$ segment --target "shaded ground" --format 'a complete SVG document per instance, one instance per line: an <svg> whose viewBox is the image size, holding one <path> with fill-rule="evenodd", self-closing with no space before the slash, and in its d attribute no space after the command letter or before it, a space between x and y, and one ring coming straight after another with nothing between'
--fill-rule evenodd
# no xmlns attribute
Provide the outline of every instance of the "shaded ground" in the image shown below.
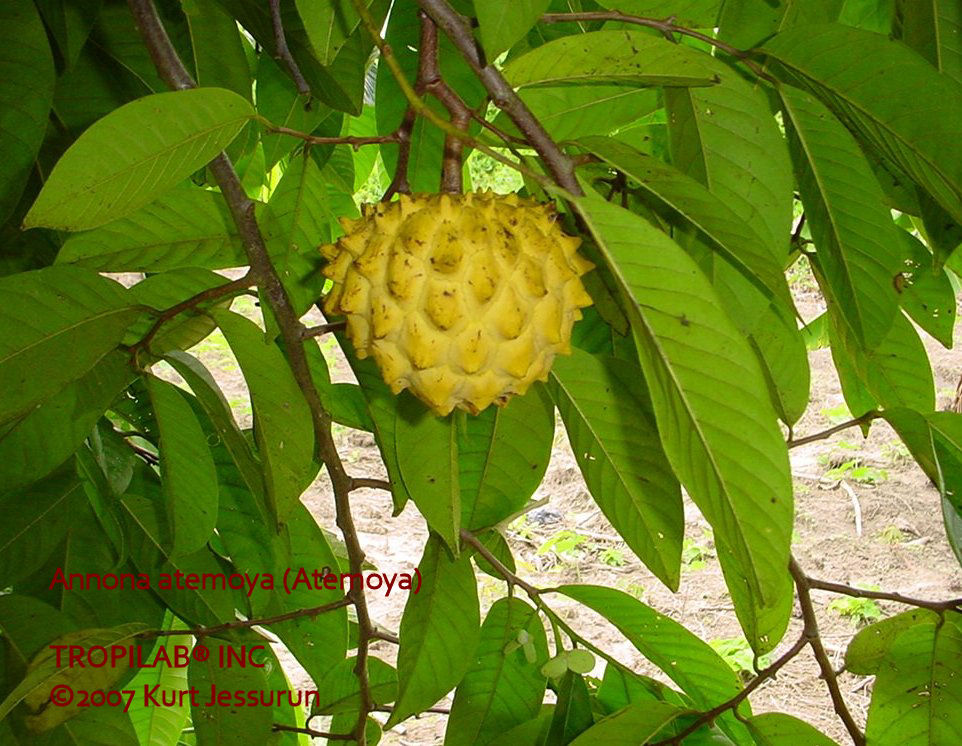
<svg viewBox="0 0 962 746"><path fill-rule="evenodd" d="M886 423L875 423L867 440L856 428L791 451L796 497L795 553L807 572L822 579L873 586L923 597L942 598L962 593L962 574L944 536L938 495ZM589 496L559 422L551 464L535 499L546 499L545 505L512 524L508 537L522 576L540 586L568 582L593 583L622 589L681 622L726 655L735 666L751 666L714 553L711 531L694 507L686 504L687 526L681 589L674 595L649 573L621 542ZM387 493L366 490L355 493L353 505L362 543L371 560L385 573L410 571L419 558L428 532L412 503L397 519L391 519L391 501ZM812 658L804 652L750 698L755 712L779 710L804 718L841 742L847 741ZM831 605L832 595L814 592L825 644L839 668L846 644L861 622L900 611L898 604L864 602ZM795 430L800 435L821 431L847 417L829 350L811 352L812 403ZM591 612L556 598L552 603L574 627L638 671L658 675L621 635ZM223 385L239 418L249 421L250 411L242 378L217 333L197 349ZM375 477L385 476L373 440L368 434L341 429L335 434L351 474ZM961 356L923 335L933 364L940 408L951 400L962 364ZM381 743L416 745L442 743L444 716L428 715L397 727ZM871 693L871 679L842 673L840 686L856 717L864 722ZM333 528L333 501L327 481L322 477L303 498L321 524ZM371 597L373 617L384 627L397 631L405 597L394 593L390 599ZM504 594L504 584L479 574L482 609ZM807 320L818 314L817 296L796 283L799 310ZM379 641L373 648L376 655L394 661L394 646ZM776 654L795 640L802 626L797 617ZM288 655L295 687L308 684Z"/></svg>

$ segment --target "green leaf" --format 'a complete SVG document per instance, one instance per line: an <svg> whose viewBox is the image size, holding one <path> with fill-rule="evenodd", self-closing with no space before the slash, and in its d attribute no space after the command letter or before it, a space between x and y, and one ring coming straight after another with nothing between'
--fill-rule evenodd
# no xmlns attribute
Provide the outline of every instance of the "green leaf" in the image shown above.
<svg viewBox="0 0 962 746"><path fill-rule="evenodd" d="M631 705L601 720L571 742L572 746L631 746L646 742L684 711L675 705L662 702L650 702L643 705Z"/></svg>
<svg viewBox="0 0 962 746"><path fill-rule="evenodd" d="M6 588L14 585L40 568L62 541L86 498L71 462L47 478L26 488L10 490L5 489L0 499L0 512L5 517L0 523L0 586Z"/></svg>
<svg viewBox="0 0 962 746"><path fill-rule="evenodd" d="M657 37L640 31L597 31L563 37L540 46L510 62L504 69L505 78L515 87L579 82L584 83L610 82L658 86L709 86L718 82L718 76L707 55L682 45L669 45Z"/></svg>
<svg viewBox="0 0 962 746"><path fill-rule="evenodd" d="M272 718L271 709L261 706L244 706L248 703L236 704L235 696L246 697L246 692L260 693L267 689L264 670L259 668L223 667L219 664L220 656L225 655L231 644L215 638L205 638L204 644L210 649L209 658L203 662L194 657L188 667L188 685L205 694L191 699L191 718L198 746L222 746L227 743L236 746L260 746L270 740ZM213 689L231 695L231 704L226 706L218 703L208 706L209 694Z"/></svg>
<svg viewBox="0 0 962 746"><path fill-rule="evenodd" d="M834 21L842 10L845 0L789 0L773 3L768 0L726 0L723 4L718 22L720 38L741 49L753 48L776 32L798 25ZM857 0L858 6L873 4Z"/></svg>
<svg viewBox="0 0 962 746"><path fill-rule="evenodd" d="M803 203L827 286L824 291L850 326L861 343L870 349L877 347L889 332L898 309L894 278L903 268L898 233L872 170L854 139L826 108L808 94L784 85L780 90L789 133Z"/></svg>
<svg viewBox="0 0 962 746"><path fill-rule="evenodd" d="M954 506L957 511L962 512L962 415L952 412L931 412L923 414L909 409L892 409L884 412L885 418L897 432L919 465L948 501Z"/></svg>
<svg viewBox="0 0 962 746"><path fill-rule="evenodd" d="M719 654L706 643L679 624L623 592L610 588L585 585L567 585L557 588L558 592L590 608L612 623L643 655L672 679L689 695L697 708L706 710L729 699L742 689L738 676ZM743 733L743 727L729 712L716 721L721 728L731 735ZM741 714L749 714L747 704L740 705Z"/></svg>
<svg viewBox="0 0 962 746"><path fill-rule="evenodd" d="M598 4L606 8L620 11L628 15L656 18L674 16L676 24L700 28L715 27L720 8L723 4L722 0L598 0Z"/></svg>
<svg viewBox="0 0 962 746"><path fill-rule="evenodd" d="M898 33L903 42L917 51L941 72L962 84L962 6L953 0L929 0L925 2L912 2L908 0L896 0Z"/></svg>
<svg viewBox="0 0 962 746"><path fill-rule="evenodd" d="M0 62L0 109L4 112L0 125L0 224L4 223L18 203L47 130L48 114L52 103L55 79L54 63L44 26L33 3L28 0L10 0L0 6L0 47L5 51Z"/></svg>
<svg viewBox="0 0 962 746"><path fill-rule="evenodd" d="M550 459L554 433L554 407L543 387L537 383L526 395L512 398L505 407L490 407L477 416L456 415L458 446L457 450L462 524L471 531L493 526L521 509L540 484Z"/></svg>
<svg viewBox="0 0 962 746"><path fill-rule="evenodd" d="M22 700L34 714L27 718L28 727L35 732L49 730L80 711L78 701L68 707L40 709L50 703L50 693L55 686L66 685L76 689L94 690L109 687L123 675L124 667L57 667L57 652L48 645L79 645L86 649L96 645L106 646L130 644L135 636L145 628L143 624L131 623L107 629L88 629L69 633L53 640L32 658L24 678L7 696L0 706L0 721Z"/></svg>
<svg viewBox="0 0 962 746"><path fill-rule="evenodd" d="M900 297L901 306L917 324L947 348L953 347L953 335L956 319L956 299L949 276L944 268L935 266L933 255L914 235L900 230L901 239L908 251L904 276L906 281Z"/></svg>
<svg viewBox="0 0 962 746"><path fill-rule="evenodd" d="M580 734L589 729L593 722L590 697L584 677L565 670L560 681L555 683L557 702L554 709L548 734L544 742L545 746L559 746L570 743Z"/></svg>
<svg viewBox="0 0 962 746"><path fill-rule="evenodd" d="M746 723L758 746L792 746L803 743L807 746L837 746L836 742L809 724L788 714L780 713L766 713L747 719Z"/></svg>
<svg viewBox="0 0 962 746"><path fill-rule="evenodd" d="M252 100L252 80L241 34L234 19L215 3L204 2L200 0L183 0L182 7L188 24L197 83L203 87L217 87L230 90L248 100Z"/></svg>
<svg viewBox="0 0 962 746"><path fill-rule="evenodd" d="M486 744L505 731L536 716L540 709L546 686L546 680L539 670L548 657L547 641L540 616L531 606L517 598L501 598L492 605L481 628L480 637L474 662L458 686L446 728L444 746L466 746ZM529 661L520 645L509 652L508 646L515 642L522 631L527 632L536 652L535 660Z"/></svg>
<svg viewBox="0 0 962 746"><path fill-rule="evenodd" d="M955 555L958 562L962 567L962 509L958 508L947 498L943 497L941 501L943 518L947 539Z"/></svg>
<svg viewBox="0 0 962 746"><path fill-rule="evenodd" d="M552 0L474 0L474 9L480 28L481 40L487 60L492 62L524 36L548 8Z"/></svg>
<svg viewBox="0 0 962 746"><path fill-rule="evenodd" d="M398 400L397 417L395 425L396 449L398 464L406 489L431 530L437 533L452 551L457 552L462 512L459 475L458 436L453 414L442 418L435 415L420 402L409 395L402 395Z"/></svg>
<svg viewBox="0 0 962 746"><path fill-rule="evenodd" d="M434 704L459 682L472 664L480 633L480 616L476 582L468 553L462 553L457 560L450 559L441 542L432 535L428 540L418 566L423 584L419 592L409 594L400 625L398 660L399 691L394 709L385 727L389 728L413 714L418 713Z"/></svg>
<svg viewBox="0 0 962 746"><path fill-rule="evenodd" d="M18 418L0 430L0 480L6 489L14 489L31 483L46 476L74 453L112 402L133 379L134 373L125 354L114 350L79 379L68 384L60 391L28 413Z"/></svg>
<svg viewBox="0 0 962 746"><path fill-rule="evenodd" d="M962 738L962 685L959 680L959 662L962 658L962 632L954 615L942 620L913 625L896 637L877 673L866 726L866 741L880 746L958 743Z"/></svg>
<svg viewBox="0 0 962 746"><path fill-rule="evenodd" d="M360 702L360 688L355 670L357 657L349 657L336 664L317 684L319 695L312 705L312 713L327 715L352 712L356 713ZM394 668L378 658L369 657L367 664L371 696L376 704L381 705L393 702L397 694L397 674Z"/></svg>
<svg viewBox="0 0 962 746"><path fill-rule="evenodd" d="M771 298L783 303L786 317L791 317L792 300L779 257L778 247L772 245L766 246L764 238L757 233L750 222L745 222L720 198L693 178L652 156L642 153L623 143L607 138L582 138L578 143L638 183L641 190L672 210L705 234L728 261Z"/></svg>
<svg viewBox="0 0 962 746"><path fill-rule="evenodd" d="M5 383L0 389L0 424L27 412L62 389L66 384L83 376L120 342L126 329L141 312L121 285L91 272L67 267L55 267L0 278L0 295L4 300L0 315L0 377Z"/></svg>
<svg viewBox="0 0 962 746"><path fill-rule="evenodd" d="M787 449L778 427L761 369L747 343L727 318L706 278L679 246L644 219L598 198L579 199L577 206L595 237L625 296L664 451L675 472L714 529L720 557L743 630L757 652L768 652L783 634L791 608L792 586L787 570L793 508ZM710 375L704 360L712 360Z"/></svg>
<svg viewBox="0 0 962 746"><path fill-rule="evenodd" d="M962 86L948 77L941 75L927 62L902 44L880 35L833 24L818 24L792 29L781 33L765 44L763 51L782 64L787 72L823 100L861 140L893 161L940 203L956 221L962 221L962 143L948 123L962 120ZM913 116L905 116L905 101L912 101Z"/></svg>
<svg viewBox="0 0 962 746"><path fill-rule="evenodd" d="M213 310L211 315L220 327L237 359L249 387L256 424L255 433L261 458L264 462L269 496L277 518L283 518L291 511L315 475L317 468L314 462L314 434L311 412L281 350L267 338L257 325L245 318L229 311Z"/></svg>
<svg viewBox="0 0 962 746"><path fill-rule="evenodd" d="M323 65L330 65L353 32L358 28L361 20L352 0L295 0L298 12L304 25L309 40L319 62ZM372 0L366 0L364 4L369 8L372 4Z"/></svg>
<svg viewBox="0 0 962 746"><path fill-rule="evenodd" d="M89 127L58 161L24 221L25 227L43 226L72 231L90 229L132 213L161 195L212 159L232 141L246 121L255 115L251 104L233 92L215 88L204 88L155 94L126 104Z"/></svg>
<svg viewBox="0 0 962 746"><path fill-rule="evenodd" d="M56 258L56 264L71 264L99 271L122 272L158 272L187 266L219 269L246 265L247 261L240 239L223 197L218 193L186 185L180 185L158 199L123 218L96 229L69 236Z"/></svg>
<svg viewBox="0 0 962 746"><path fill-rule="evenodd" d="M860 630L849 642L845 655L845 670L862 675L874 675L878 674L898 636L907 629L918 624L938 623L939 619L937 613L924 609L916 608L882 620Z"/></svg>
<svg viewBox="0 0 962 746"><path fill-rule="evenodd" d="M631 549L669 588L676 590L679 582L684 519L680 486L662 450L650 405L638 384L642 374L637 364L608 357L599 357L574 349L571 356L556 359L551 374L549 388L564 421L570 443L589 490L602 511Z"/></svg>
<svg viewBox="0 0 962 746"><path fill-rule="evenodd" d="M178 387L151 375L146 381L160 436L159 444L161 476L169 524L172 531L171 553L175 556L187 555L202 548L213 534L217 518L218 489L216 473L208 444L199 422Z"/></svg>
<svg viewBox="0 0 962 746"><path fill-rule="evenodd" d="M709 88L670 88L665 91L671 161L677 169L699 181L729 207L731 212L763 239L763 246L769 248L778 262L784 263L788 255L792 218L792 200L793 182L787 145L771 110L769 101L762 89L749 83L730 67L707 57L721 82Z"/></svg>

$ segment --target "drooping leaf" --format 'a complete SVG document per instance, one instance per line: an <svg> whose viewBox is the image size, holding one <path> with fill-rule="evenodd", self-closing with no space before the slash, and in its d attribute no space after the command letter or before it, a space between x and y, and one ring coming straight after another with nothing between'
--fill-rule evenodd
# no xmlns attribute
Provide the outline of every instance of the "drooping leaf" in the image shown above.
<svg viewBox="0 0 962 746"><path fill-rule="evenodd" d="M4 111L0 123L0 225L4 222L16 206L28 179L46 132L48 115L53 99L55 77L54 62L43 24L33 3L28 0L11 0L0 7L0 46L4 51L0 67L0 110Z"/></svg>
<svg viewBox="0 0 962 746"><path fill-rule="evenodd" d="M806 722L790 715L783 713L766 713L749 718L745 723L759 746L790 746L803 743L809 746L837 746L836 742Z"/></svg>
<svg viewBox="0 0 962 746"><path fill-rule="evenodd" d="M638 388L641 372L636 363L592 355L575 349L571 356L555 359L549 388L564 421L570 443L589 490L602 511L635 554L670 588L678 589L684 520L680 486L662 449L650 404Z"/></svg>
<svg viewBox="0 0 962 746"><path fill-rule="evenodd" d="M723 4L718 22L720 38L741 49L751 49L776 33L793 26L819 22L835 21L846 0L804 0L798 3L794 0L772 3L767 0L726 0ZM859 5L865 4L860 0Z"/></svg>
<svg viewBox="0 0 962 746"><path fill-rule="evenodd" d="M477 416L462 418L456 414L458 446L459 487L463 526L471 531L495 525L520 509L541 483L551 455L554 432L554 408L543 387L537 383L526 395L514 398L504 407L490 407Z"/></svg>
<svg viewBox="0 0 962 746"><path fill-rule="evenodd" d="M191 718L198 746L219 746L230 743L239 746L252 746L265 743L270 739L272 718L270 709L262 706L248 706L236 703L234 698L228 705L218 704L206 707L207 697L191 697ZM267 688L264 669L256 667L222 667L219 662L231 644L216 638L206 638L204 644L211 650L206 662L194 657L188 667L188 685L200 692L208 693L214 690L232 695L236 692L264 692Z"/></svg>
<svg viewBox="0 0 962 746"><path fill-rule="evenodd" d="M0 428L0 481L6 489L14 489L43 478L67 459L82 443L113 400L133 379L134 373L126 356L118 350L110 353L79 379L68 384L60 391L28 413Z"/></svg>
<svg viewBox="0 0 962 746"><path fill-rule="evenodd" d="M563 37L543 45L511 61L504 70L505 77L515 87L569 83L628 83L636 85L692 86L710 86L718 81L717 74L708 57L686 46L666 44L658 37L638 31L597 31Z"/></svg>
<svg viewBox="0 0 962 746"><path fill-rule="evenodd" d="M466 746L486 744L505 731L536 716L544 696L546 680L540 669L548 658L547 642L540 616L531 606L516 598L501 598L492 605L482 626L475 660L457 688L445 735L445 746ZM526 641L523 646L518 639L523 632ZM524 649L526 644L534 651L533 655Z"/></svg>
<svg viewBox="0 0 962 746"><path fill-rule="evenodd" d="M897 635L878 669L866 726L867 741L882 746L893 744L937 744L958 742L962 737L962 684L958 676L959 664L962 659L962 634L957 615L949 615L945 619L912 625Z"/></svg>
<svg viewBox="0 0 962 746"><path fill-rule="evenodd" d="M855 140L824 106L804 92L785 85L780 91L792 148L792 154L804 206L827 287L823 289L863 345L870 349L877 348L889 331L899 308L893 278L904 268L898 232L885 205L881 189Z"/></svg>
<svg viewBox="0 0 962 746"><path fill-rule="evenodd" d="M272 502L272 511L281 519L290 512L317 472L314 460L314 434L311 412L282 352L254 323L230 311L214 310L210 313L223 332L240 365L249 388L257 426L255 432L261 458L265 464L268 492Z"/></svg>
<svg viewBox="0 0 962 746"><path fill-rule="evenodd" d="M625 14L659 19L674 16L677 24L698 28L715 27L720 7L725 3L719 0L599 0L598 4L606 8L617 10Z"/></svg>
<svg viewBox="0 0 962 746"><path fill-rule="evenodd" d="M616 589L585 585L566 585L556 589L561 593L592 609L616 626L623 635L649 660L663 671L690 696L698 709L709 709L737 694L742 688L737 675L719 654L707 644L681 625L625 593ZM715 722L729 734L744 734L744 728L729 712ZM749 714L747 706L740 706L742 714Z"/></svg>
<svg viewBox="0 0 962 746"><path fill-rule="evenodd" d="M54 267L0 278L0 295L4 300L0 315L0 401L0 423L9 421L12 417L28 413L33 407L57 393L68 383L81 377L119 343L126 329L140 313L124 288L119 284L88 271L66 267Z"/></svg>
<svg viewBox="0 0 962 746"><path fill-rule="evenodd" d="M476 0L473 4L480 28L481 40L487 60L494 62L502 52L507 50L523 37L547 9L551 0Z"/></svg>
<svg viewBox="0 0 962 746"><path fill-rule="evenodd" d="M215 87L154 94L122 106L88 128L57 163L24 221L26 227L43 226L73 231L91 229L128 215L164 193L214 157L233 140L241 128L254 114L251 104L233 92Z"/></svg>
<svg viewBox="0 0 962 746"><path fill-rule="evenodd" d="M884 415L908 448L918 464L950 503L962 513L962 415L952 412L920 412L903 408L885 410Z"/></svg>
<svg viewBox="0 0 962 746"><path fill-rule="evenodd" d="M304 24L305 30L319 62L323 65L329 65L354 31L358 28L361 20L351 0L296 0L297 10ZM371 6L371 0L366 0L365 6Z"/></svg>
<svg viewBox="0 0 962 746"><path fill-rule="evenodd" d="M395 424L396 452L399 469L406 489L431 530L437 533L452 551L457 551L462 514L458 456L458 437L453 415L443 418L436 416L410 395L403 395L398 399L397 416Z"/></svg>
<svg viewBox="0 0 962 746"><path fill-rule="evenodd" d="M172 554L176 556L188 555L202 548L211 536L216 525L218 494L216 473L208 444L200 425L189 404L177 387L151 375L146 381L160 436L159 443L161 475L169 525L172 530Z"/></svg>
<svg viewBox="0 0 962 746"><path fill-rule="evenodd" d="M925 609L916 608L882 620L862 629L850 640L845 653L845 669L854 673L864 675L876 675L889 655L890 651L898 636L907 629L915 625L935 623L939 621L936 613Z"/></svg>
<svg viewBox="0 0 962 746"><path fill-rule="evenodd" d="M544 741L547 746L557 746L570 743L593 725L593 717L589 693L584 677L570 670L565 670L559 681L555 681L555 689L557 693L557 702L554 708L548 733Z"/></svg>
<svg viewBox="0 0 962 746"><path fill-rule="evenodd" d="M862 141L894 162L933 197L957 221L962 221L962 144L950 124L962 118L962 85L935 70L928 62L902 44L880 35L835 24L816 24L784 31L766 43L763 50L780 63L793 80L799 81L831 108ZM905 116L904 101L912 101L912 116Z"/></svg>
<svg viewBox="0 0 962 746"><path fill-rule="evenodd" d="M469 555L463 552L458 559L452 560L437 537L432 536L426 544L424 553L417 566L423 578L420 592L409 594L400 626L400 645L398 653L398 697L392 713L385 727L389 728L396 723L431 706L459 682L473 662L480 633L480 616L476 582Z"/></svg>
<svg viewBox="0 0 962 746"><path fill-rule="evenodd" d="M896 21L899 38L922 55L942 73L962 84L962 7L953 0L931 0L919 3L908 0L896 0Z"/></svg>
<svg viewBox="0 0 962 746"><path fill-rule="evenodd" d="M662 702L654 702L641 705L631 705L602 719L571 742L572 746L628 746L649 740L683 711L675 705Z"/></svg>
<svg viewBox="0 0 962 746"><path fill-rule="evenodd" d="M195 0L186 0L182 5L189 29L197 85L204 87L216 87L230 90L248 100L252 100L252 80L240 32L234 19L216 3L202 2Z"/></svg>
<svg viewBox="0 0 962 746"><path fill-rule="evenodd" d="M785 630L791 605L792 587L787 571L793 508L787 454L759 365L745 340L727 318L706 278L678 245L639 216L592 196L577 203L617 279L625 296L664 451L675 472L714 529L720 557L743 630L757 652L771 650ZM745 462L754 464L750 473L743 469ZM712 360L710 374L703 361Z"/></svg>
<svg viewBox="0 0 962 746"><path fill-rule="evenodd" d="M946 270L942 267L936 267L933 256L919 240L905 231L900 231L900 237L908 252L903 274L905 281L900 297L901 306L919 326L934 337L944 346L950 349L953 345L953 335L956 319L956 300L954 291Z"/></svg>
<svg viewBox="0 0 962 746"><path fill-rule="evenodd" d="M57 264L71 264L98 271L121 272L158 272L186 266L219 269L245 265L247 260L230 214L222 196L213 192L183 184L124 218L113 221L104 226L68 237L57 257Z"/></svg>
<svg viewBox="0 0 962 746"><path fill-rule="evenodd" d="M349 712L357 712L360 700L360 691L358 679L355 670L357 657L349 657L338 663L316 684L320 696L312 705L312 712L327 715ZM392 702L397 694L397 674L394 668L378 658L370 657L368 661L368 677L371 695L376 704L386 704Z"/></svg>

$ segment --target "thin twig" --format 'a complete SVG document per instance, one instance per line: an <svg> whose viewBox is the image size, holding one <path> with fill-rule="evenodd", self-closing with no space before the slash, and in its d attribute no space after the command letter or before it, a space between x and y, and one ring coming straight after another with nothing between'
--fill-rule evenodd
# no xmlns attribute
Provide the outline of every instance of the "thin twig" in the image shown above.
<svg viewBox="0 0 962 746"><path fill-rule="evenodd" d="M847 421L827 429L827 430L797 439L788 439L787 444L788 448L795 448L813 442L825 439L839 432L850 428L856 426L868 423L882 416L879 412L872 410L856 418Z"/></svg>
<svg viewBox="0 0 962 746"><path fill-rule="evenodd" d="M351 605L352 601L348 596L336 601L316 607L300 609L270 617L256 618L245 620L234 620L217 625L187 629L151 630L140 633L135 636L140 639L153 639L159 637L189 635L197 637L214 636L235 629L246 629L258 626L264 627L306 617L313 617Z"/></svg>
<svg viewBox="0 0 962 746"><path fill-rule="evenodd" d="M510 585L516 585L521 588L537 603L540 595L544 591L530 584L514 573L501 562L494 554L489 551L479 539L466 529L461 529L460 534L461 540L476 550L505 580Z"/></svg>
<svg viewBox="0 0 962 746"><path fill-rule="evenodd" d="M276 53L275 58L284 62L295 84L299 94L304 95L311 95L310 87L303 76L290 51L286 39L280 9L280 0L269 0L270 11L275 43Z"/></svg>
<svg viewBox="0 0 962 746"><path fill-rule="evenodd" d="M894 592L867 590L843 584L807 577L807 581L810 588L858 598L889 601L911 606L928 609L941 614L946 611L955 611L962 612L962 598L943 600L933 600L919 599Z"/></svg>
<svg viewBox="0 0 962 746"><path fill-rule="evenodd" d="M148 349L150 344L162 327L171 320L185 311L192 309L205 302L215 300L237 294L241 291L254 285L255 280L249 271L242 277L236 280L204 290L160 312L154 323L143 337L129 348L134 361L141 350Z"/></svg>
<svg viewBox="0 0 962 746"><path fill-rule="evenodd" d="M288 732L308 735L313 738L321 738L330 741L351 741L356 740L356 734L353 732L346 734L333 733L315 730L311 728L293 726L277 723L272 724L272 730L276 732Z"/></svg>
<svg viewBox="0 0 962 746"><path fill-rule="evenodd" d="M392 486L390 482L385 480L370 478L352 478L351 483L351 491L364 488L384 490L384 491L392 492Z"/></svg>
<svg viewBox="0 0 962 746"><path fill-rule="evenodd" d="M268 133L291 136L302 140L310 144L322 145L327 144L344 144L349 145L356 150L362 146L368 145L399 142L397 131L386 135L368 136L316 136L283 126L273 124L266 120L258 118L263 122Z"/></svg>
<svg viewBox="0 0 962 746"><path fill-rule="evenodd" d="M554 141L531 111L491 61L484 60L468 22L444 0L417 0L418 4L450 38L488 91L495 106L504 111L542 159L557 185L574 195L581 196L583 192L575 176L573 162Z"/></svg>
<svg viewBox="0 0 962 746"><path fill-rule="evenodd" d="M865 746L865 737L848 708L841 693L834 668L821 640L817 619L810 593L812 583L793 556L790 561L790 571L794 579L804 624L804 635L813 652L830 695L835 711L845 726L855 746Z"/></svg>
<svg viewBox="0 0 962 746"><path fill-rule="evenodd" d="M650 746L677 746L687 737L703 726L711 723L718 717L729 710L733 710L753 692L766 681L774 677L778 671L799 654L810 642L804 633L791 647L774 662L761 671L741 690L736 695L708 711L703 712L685 728L675 735L667 739L656 742Z"/></svg>
<svg viewBox="0 0 962 746"><path fill-rule="evenodd" d="M741 61L759 77L773 84L778 83L772 76L765 72L762 66L750 59L750 52L739 49L716 38L692 29L674 23L674 17L662 19L629 15L616 11L590 11L592 12L550 13L541 16L540 21L547 24L578 21L614 21L656 29L669 41L677 43L673 35L677 34L699 40L716 48Z"/></svg>
<svg viewBox="0 0 962 746"><path fill-rule="evenodd" d="M359 541L350 506L350 477L345 470L332 435L330 415L324 408L314 383L301 335L303 328L272 262L255 216L254 203L247 196L229 158L222 152L209 165L235 222L252 271L278 324L292 373L308 405L312 419L317 457L325 464L334 491L336 522L344 539L349 561L349 572L356 575L362 572L365 555ZM173 46L151 0L127 0L154 64L163 80L173 89L188 89L196 86ZM358 635L355 671L358 680L360 699L357 724L353 734L358 743L365 740L366 721L373 704L367 667L369 646L373 630L363 584L352 584L348 594L357 614Z"/></svg>
<svg viewBox="0 0 962 746"><path fill-rule="evenodd" d="M324 324L313 327L306 327L302 329L301 334L302 339L316 338L331 333L342 330L346 327L346 321L339 321Z"/></svg>

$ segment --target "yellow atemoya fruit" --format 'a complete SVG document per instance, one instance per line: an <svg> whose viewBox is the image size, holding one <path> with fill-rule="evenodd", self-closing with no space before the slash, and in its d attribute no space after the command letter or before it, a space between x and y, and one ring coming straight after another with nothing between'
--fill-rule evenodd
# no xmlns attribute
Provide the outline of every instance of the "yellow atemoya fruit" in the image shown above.
<svg viewBox="0 0 962 746"><path fill-rule="evenodd" d="M326 314L346 316L348 335L361 359L372 355L394 394L407 388L441 416L458 407L476 414L492 403L504 404L512 394L523 394L535 380L546 380L555 355L570 353L571 327L591 301L579 278L593 266L576 253L581 240L564 234L553 215L553 207L510 195L473 193L403 196L397 201L366 206L359 220L341 220L347 235L320 249L329 262L322 272L335 283L323 306Z"/></svg>

